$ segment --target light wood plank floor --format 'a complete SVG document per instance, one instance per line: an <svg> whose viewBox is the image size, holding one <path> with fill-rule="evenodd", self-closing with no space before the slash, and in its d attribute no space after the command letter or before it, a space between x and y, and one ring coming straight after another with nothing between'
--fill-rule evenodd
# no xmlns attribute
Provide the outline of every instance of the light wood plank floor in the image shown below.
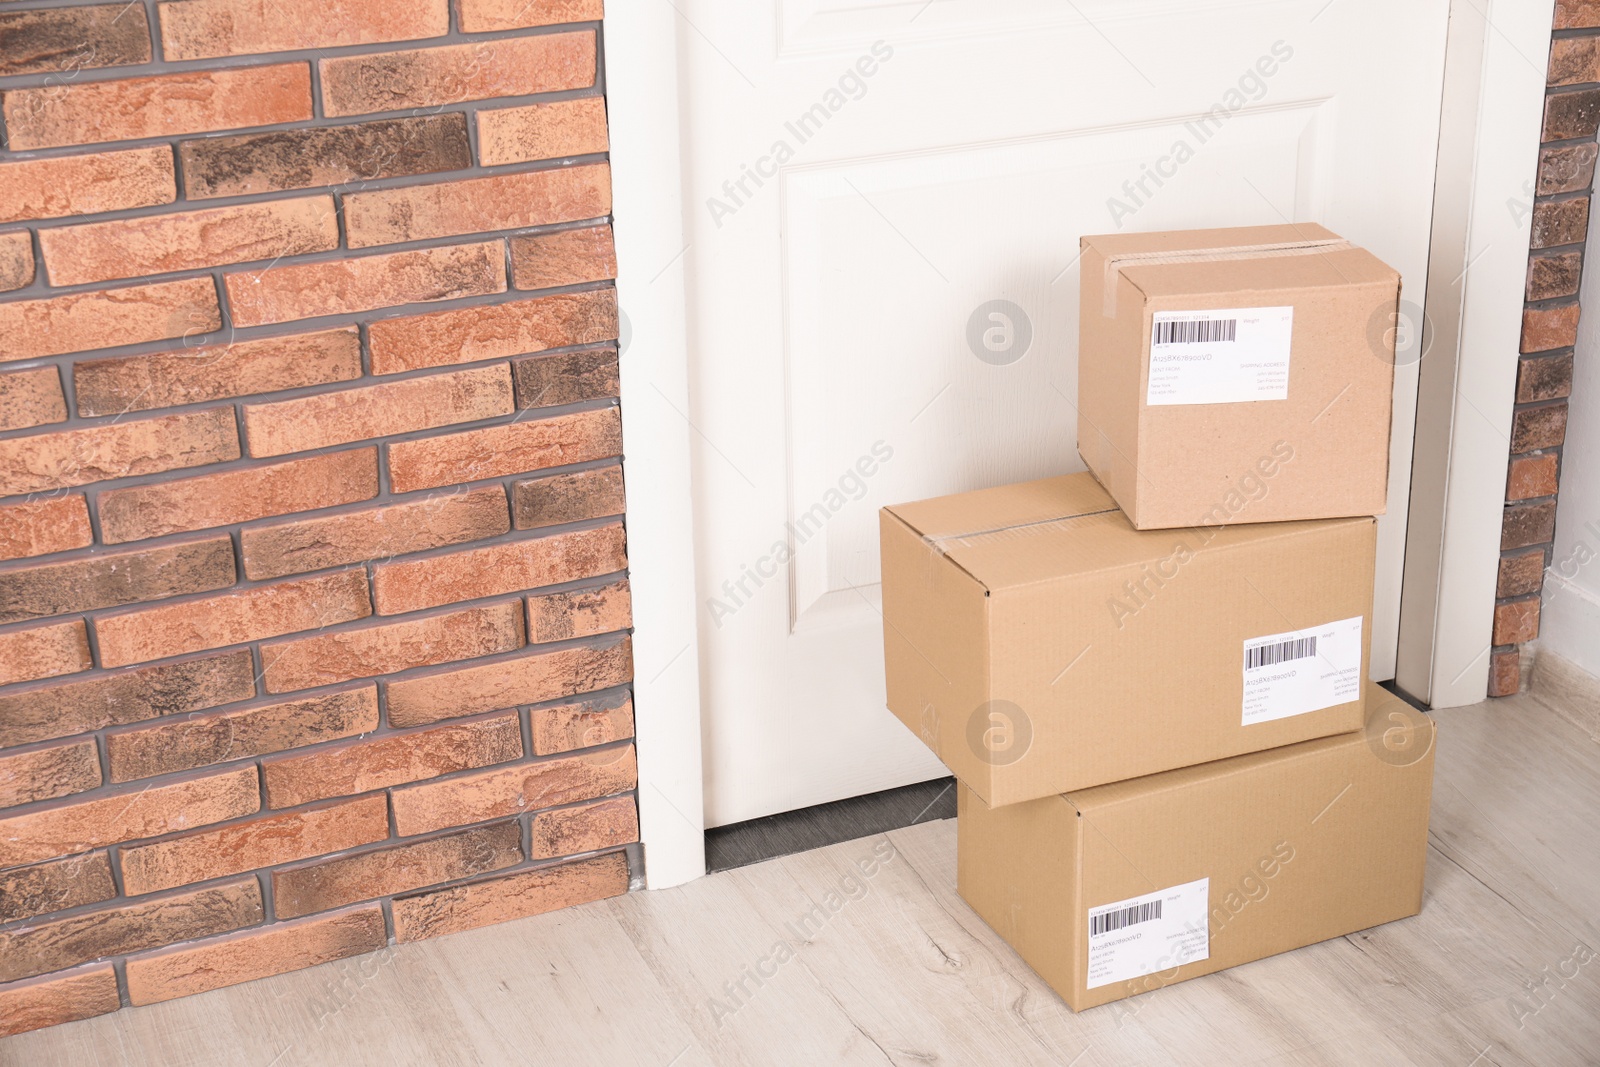
<svg viewBox="0 0 1600 1067"><path fill-rule="evenodd" d="M1600 951L1600 743L1528 696L1443 713L1426 900L1421 916L1074 1016L965 905L954 892L954 823L935 822L731 871L673 891L644 893L1 1041L0 1064L288 1067L306 1064L586 1064L694 1067L698 1065L1191 1064L1561 1067L1600 1064L1600 958L1579 967L1575 978L1552 977L1577 948ZM793 929L831 890L847 903L798 934ZM868 879L854 865L887 855Z"/></svg>

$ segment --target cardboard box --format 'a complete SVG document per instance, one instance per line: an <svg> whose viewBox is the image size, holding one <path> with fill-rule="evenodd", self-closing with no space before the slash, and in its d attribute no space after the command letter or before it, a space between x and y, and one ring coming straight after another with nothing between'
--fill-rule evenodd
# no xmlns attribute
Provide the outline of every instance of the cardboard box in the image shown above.
<svg viewBox="0 0 1600 1067"><path fill-rule="evenodd" d="M1384 513L1386 503L1399 275L1375 257L1316 224L1286 225L1083 237L1081 244L1078 449L1087 464L1139 529L1299 520Z"/></svg>
<svg viewBox="0 0 1600 1067"><path fill-rule="evenodd" d="M961 789L958 820L958 888L964 899L1077 1011L1415 914L1421 908L1435 737L1433 720L1373 686L1367 730L1003 808L988 809L970 790Z"/></svg>
<svg viewBox="0 0 1600 1067"><path fill-rule="evenodd" d="M1082 473L885 508L880 515L888 705L985 803L1009 804L1361 728L1371 618L1376 523L1370 518L1137 532L1090 475Z"/></svg>

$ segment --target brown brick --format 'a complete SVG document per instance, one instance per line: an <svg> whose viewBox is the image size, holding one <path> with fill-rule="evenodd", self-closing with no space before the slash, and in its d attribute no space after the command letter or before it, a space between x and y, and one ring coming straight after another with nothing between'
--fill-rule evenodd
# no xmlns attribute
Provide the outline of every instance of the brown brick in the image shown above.
<svg viewBox="0 0 1600 1067"><path fill-rule="evenodd" d="M186 338L218 329L221 323L214 282L208 278L192 278L151 284L69 294L0 304L0 363L172 338Z"/></svg>
<svg viewBox="0 0 1600 1067"><path fill-rule="evenodd" d="M1581 243L1586 240L1589 218L1589 197L1585 196L1566 200L1537 203L1534 208L1530 246L1537 249Z"/></svg>
<svg viewBox="0 0 1600 1067"><path fill-rule="evenodd" d="M535 753L544 756L597 746L632 737L635 733L631 698L625 694L620 697L611 696L531 710L532 740Z"/></svg>
<svg viewBox="0 0 1600 1067"><path fill-rule="evenodd" d="M234 412L228 408L214 408L147 419L45 433L0 441L0 496L30 493L231 460L240 457Z"/></svg>
<svg viewBox="0 0 1600 1067"><path fill-rule="evenodd" d="M1570 352L1558 355L1533 358L1523 357L1519 362L1518 382L1516 399L1517 403L1530 403L1567 397L1571 393L1573 369L1573 356Z"/></svg>
<svg viewBox="0 0 1600 1067"><path fill-rule="evenodd" d="M309 65L301 63L176 73L118 80L72 83L6 91L3 97L3 111L12 150L27 150L68 145L178 135L300 121L312 118Z"/></svg>
<svg viewBox="0 0 1600 1067"><path fill-rule="evenodd" d="M1549 542L1553 539L1556 513L1555 501L1549 500L1538 504L1509 506L1504 510L1501 550L1509 550Z"/></svg>
<svg viewBox="0 0 1600 1067"><path fill-rule="evenodd" d="M1571 91L1551 93L1546 98L1541 141L1548 142L1583 137L1593 137L1600 126L1600 89L1583 89Z"/></svg>
<svg viewBox="0 0 1600 1067"><path fill-rule="evenodd" d="M1600 147L1592 143L1541 149L1536 188L1537 195L1544 196L1586 190L1592 182Z"/></svg>
<svg viewBox="0 0 1600 1067"><path fill-rule="evenodd" d="M620 396L619 368L615 348L519 359L512 362L513 375L516 385L517 407L521 409L558 406L590 400L610 398Z"/></svg>
<svg viewBox="0 0 1600 1067"><path fill-rule="evenodd" d="M279 919L289 919L377 897L401 893L514 866L524 859L520 827L514 822L503 822L276 871L272 875L275 914Z"/></svg>
<svg viewBox="0 0 1600 1067"><path fill-rule="evenodd" d="M622 514L626 506L622 470L617 464L588 470L513 482L511 499L515 526L519 529L529 529Z"/></svg>
<svg viewBox="0 0 1600 1067"><path fill-rule="evenodd" d="M366 687L293 700L282 700L247 708L200 716L186 716L106 736L111 782L124 782L358 735L376 730L380 723L376 686Z"/></svg>
<svg viewBox="0 0 1600 1067"><path fill-rule="evenodd" d="M1493 645L1515 644L1532 640L1538 636L1540 611L1540 601L1538 596L1496 604L1494 616Z"/></svg>
<svg viewBox="0 0 1600 1067"><path fill-rule="evenodd" d="M1554 22L1554 29L1582 28L1600 26L1600 0L1556 0Z"/></svg>
<svg viewBox="0 0 1600 1067"><path fill-rule="evenodd" d="M297 690L516 650L525 643L518 605L514 602L483 606L434 616L344 630L262 645L261 653L266 687L270 693Z"/></svg>
<svg viewBox="0 0 1600 1067"><path fill-rule="evenodd" d="M1582 252L1572 251L1564 253L1530 256L1525 293L1525 298L1530 301L1539 301L1577 295L1581 279Z"/></svg>
<svg viewBox="0 0 1600 1067"><path fill-rule="evenodd" d="M373 588L378 615L392 615L469 600L617 573L626 567L625 536L621 524L614 523L601 527L494 544L446 554L381 564L374 569Z"/></svg>
<svg viewBox="0 0 1600 1067"><path fill-rule="evenodd" d="M1545 553L1542 547L1501 557L1499 561L1496 594L1497 599L1537 593L1541 589L1545 566Z"/></svg>
<svg viewBox="0 0 1600 1067"><path fill-rule="evenodd" d="M480 163L487 166L552 159L608 152L605 98L594 96L556 102L479 111L477 115Z"/></svg>
<svg viewBox="0 0 1600 1067"><path fill-rule="evenodd" d="M1492 697L1501 697L1514 695L1520 690L1520 654L1518 648L1492 651L1491 658L1491 668L1488 686L1488 695Z"/></svg>
<svg viewBox="0 0 1600 1067"><path fill-rule="evenodd" d="M506 287L503 243L497 241L405 251L226 274L225 281L236 324L254 326L334 314L350 313L407 304L505 292Z"/></svg>
<svg viewBox="0 0 1600 1067"><path fill-rule="evenodd" d="M625 580L597 588L560 592L527 598L529 643L546 643L623 630L632 626L630 584Z"/></svg>
<svg viewBox="0 0 1600 1067"><path fill-rule="evenodd" d="M639 837L639 825L634 797L624 796L578 806L557 809L536 814L531 821L531 859L548 859L601 850L637 841Z"/></svg>
<svg viewBox="0 0 1600 1067"><path fill-rule="evenodd" d="M0 292L14 291L31 283L36 276L31 237L27 231L0 233Z"/></svg>
<svg viewBox="0 0 1600 1067"><path fill-rule="evenodd" d="M596 54L594 33L584 31L339 57L319 61L325 113L333 117L443 105L456 102L584 88L595 84Z"/></svg>
<svg viewBox="0 0 1600 1067"><path fill-rule="evenodd" d="M16 430L65 421L67 414L59 374L54 366L47 366L0 375L0 430Z"/></svg>
<svg viewBox="0 0 1600 1067"><path fill-rule="evenodd" d="M1552 452L1534 455L1513 457L1509 465L1506 501L1517 501L1552 495L1557 491L1557 455Z"/></svg>
<svg viewBox="0 0 1600 1067"><path fill-rule="evenodd" d="M151 58L151 42L144 8L120 3L111 5L0 12L0 76L47 72L69 72L72 78L81 70L147 63Z"/></svg>
<svg viewBox="0 0 1600 1067"><path fill-rule="evenodd" d="M107 964L0 987L0 1036L9 1036L114 1012L121 1006L116 976L112 966Z"/></svg>
<svg viewBox="0 0 1600 1067"><path fill-rule="evenodd" d="M245 572L254 581L367 560L385 560L403 554L496 536L509 531L506 497L503 488L494 485L464 491L439 493L425 498L324 517L246 528L241 537Z"/></svg>
<svg viewBox="0 0 1600 1067"><path fill-rule="evenodd" d="M387 945L382 908L373 905L288 923L274 923L257 930L129 958L125 969L131 1003L138 1005L150 1004L233 985L383 949Z"/></svg>
<svg viewBox="0 0 1600 1067"><path fill-rule="evenodd" d="M356 327L179 349L146 355L78 362L72 367L79 415L98 416L202 402L350 380L361 376L360 341Z"/></svg>
<svg viewBox="0 0 1600 1067"><path fill-rule="evenodd" d="M1547 82L1551 85L1567 85L1600 82L1600 42L1592 37L1555 38L1551 43Z"/></svg>
<svg viewBox="0 0 1600 1067"><path fill-rule="evenodd" d="M94 961L227 932L258 924L265 918L259 883L253 877L219 885L48 920L0 934L0 981L13 981Z"/></svg>
<svg viewBox="0 0 1600 1067"><path fill-rule="evenodd" d="M81 854L0 872L0 923L8 923L40 915L102 902L117 896L108 853L102 851Z"/></svg>
<svg viewBox="0 0 1600 1067"><path fill-rule="evenodd" d="M459 15L462 31L470 33L492 32L572 22L597 21L603 17L603 0L459 0Z"/></svg>
<svg viewBox="0 0 1600 1067"><path fill-rule="evenodd" d="M619 321L614 290L610 289L547 296L491 306L461 309L375 322L369 328L373 373L382 375L421 368L499 358L616 339Z"/></svg>
<svg viewBox="0 0 1600 1067"><path fill-rule="evenodd" d="M253 663L248 649L148 667L100 673L86 678L33 686L0 696L0 746L17 745L170 715L175 716L250 698L255 692Z"/></svg>
<svg viewBox="0 0 1600 1067"><path fill-rule="evenodd" d="M95 744L91 738L0 755L0 808L57 798L95 788L101 784L101 774Z"/></svg>
<svg viewBox="0 0 1600 1067"><path fill-rule="evenodd" d="M1542 351L1572 346L1576 340L1580 308L1576 303L1560 306L1537 309L1525 309L1523 315L1521 351L1525 353Z"/></svg>
<svg viewBox="0 0 1600 1067"><path fill-rule="evenodd" d="M0 505L0 560L19 559L84 547L93 542L85 498L80 494L64 496L43 497L8 505Z"/></svg>
<svg viewBox="0 0 1600 1067"><path fill-rule="evenodd" d="M388 444L391 490L402 493L613 457L621 454L620 418L615 406L538 419L514 422L448 435Z"/></svg>
<svg viewBox="0 0 1600 1067"><path fill-rule="evenodd" d="M625 893L628 887L627 861L620 852L608 855L555 865L396 899L393 904L396 941L403 943L468 930L513 919L536 915Z"/></svg>
<svg viewBox="0 0 1600 1067"><path fill-rule="evenodd" d="M280 808L362 793L518 759L523 755L517 713L511 712L475 721L385 736L262 762L269 807Z"/></svg>
<svg viewBox="0 0 1600 1067"><path fill-rule="evenodd" d="M1514 412L1510 452L1516 454L1557 447L1564 441L1568 410L1565 401L1540 406L1520 408Z"/></svg>
<svg viewBox="0 0 1600 1067"><path fill-rule="evenodd" d="M631 642L627 638L599 647L575 647L540 653L521 653L479 665L434 672L386 684L390 725L399 727L423 725L449 718L558 699L609 688L628 682L632 675Z"/></svg>
<svg viewBox="0 0 1600 1067"><path fill-rule="evenodd" d="M485 177L348 194L344 201L348 241L353 248L415 240L580 221L605 216L612 210L609 165L599 163L528 172L497 174Z"/></svg>
<svg viewBox="0 0 1600 1067"><path fill-rule="evenodd" d="M288 130L186 141L178 146L189 200L341 184L470 168L472 164L465 114L450 113L381 120L338 126Z"/></svg>
<svg viewBox="0 0 1600 1067"><path fill-rule="evenodd" d="M316 49L428 38L445 34L449 28L447 0L412 0L403 4L386 3L381 0L354 0L327 11L325 18L309 19L295 6L251 0L179 0L160 5L160 23L164 57L169 60L188 60L305 49Z"/></svg>
<svg viewBox="0 0 1600 1067"><path fill-rule="evenodd" d="M0 686L84 671L92 666L85 625L81 618L0 632Z"/></svg>
<svg viewBox="0 0 1600 1067"><path fill-rule="evenodd" d="M610 224L558 231L550 234L514 236L510 241L513 286L530 290L615 279L617 270L613 236Z"/></svg>
<svg viewBox="0 0 1600 1067"><path fill-rule="evenodd" d="M43 219L168 204L177 198L172 150L166 144L97 153L0 163L0 187L8 190L6 199L0 209L0 222Z"/></svg>
<svg viewBox="0 0 1600 1067"><path fill-rule="evenodd" d="M285 401L247 405L243 411L252 456L271 456L508 415L514 410L511 378L507 364L494 365L328 392Z"/></svg>
<svg viewBox="0 0 1600 1067"><path fill-rule="evenodd" d="M382 840L388 835L387 799L380 794L295 812L281 813L159 841L123 848L121 855L125 892L131 896L199 882L338 851ZM253 766L236 773L248 773L254 793L256 777Z"/></svg>
<svg viewBox="0 0 1600 1067"><path fill-rule="evenodd" d="M259 787L256 769L249 766L183 781L153 784L0 819L0 867L18 865L237 818L259 810ZM146 891L127 885L129 895Z"/></svg>
<svg viewBox="0 0 1600 1067"><path fill-rule="evenodd" d="M57 562L0 568L0 623L14 622L161 599L182 594L205 592L231 586L237 580L232 541L226 535L129 551L104 551Z"/></svg>
<svg viewBox="0 0 1600 1067"><path fill-rule="evenodd" d="M77 285L137 276L263 260L334 249L339 242L337 214L331 197L321 196L154 215L41 230L38 236L53 285ZM237 325L258 325L247 316L234 315ZM227 276L248 279L261 272ZM230 281L230 300L239 299Z"/></svg>
<svg viewBox="0 0 1600 1067"><path fill-rule="evenodd" d="M335 506L372 498L378 494L376 450L368 448L342 451L190 478L108 491L98 497L103 540L110 544L242 522L265 517Z"/></svg>

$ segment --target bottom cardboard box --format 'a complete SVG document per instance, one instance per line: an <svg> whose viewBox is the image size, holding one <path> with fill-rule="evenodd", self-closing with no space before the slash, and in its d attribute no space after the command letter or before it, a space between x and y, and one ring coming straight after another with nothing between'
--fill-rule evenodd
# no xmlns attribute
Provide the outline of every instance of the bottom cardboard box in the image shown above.
<svg viewBox="0 0 1600 1067"><path fill-rule="evenodd" d="M958 889L964 898L1076 1011L1416 914L1421 906L1436 733L1434 721L1375 685L1369 687L1365 730L994 809L962 786L958 809Z"/></svg>

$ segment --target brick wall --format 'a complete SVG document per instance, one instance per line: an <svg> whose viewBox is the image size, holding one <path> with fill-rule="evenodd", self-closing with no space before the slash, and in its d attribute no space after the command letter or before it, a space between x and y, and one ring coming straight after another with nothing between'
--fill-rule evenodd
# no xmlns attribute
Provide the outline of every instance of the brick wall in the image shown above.
<svg viewBox="0 0 1600 1067"><path fill-rule="evenodd" d="M1503 696L1519 692L1522 676L1520 646L1539 634L1542 581L1553 550L1558 486L1580 309L1578 300L1597 154L1596 132L1600 124L1600 3L1595 0L1558 0L1548 69L1546 102L1537 172L1533 185L1532 232L1508 470L1492 644L1490 695Z"/></svg>
<svg viewBox="0 0 1600 1067"><path fill-rule="evenodd" d="M326 11L248 0L88 3L18 1L0 8L0 498L0 942L0 1033L82 1018L626 891L636 838L630 660L607 144L596 0L354 0Z"/></svg>

